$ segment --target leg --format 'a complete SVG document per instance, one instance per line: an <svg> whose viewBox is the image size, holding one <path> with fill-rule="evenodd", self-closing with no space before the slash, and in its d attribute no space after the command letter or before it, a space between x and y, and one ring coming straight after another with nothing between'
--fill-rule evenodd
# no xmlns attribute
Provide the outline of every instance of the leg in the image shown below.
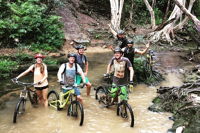
<svg viewBox="0 0 200 133"><path fill-rule="evenodd" d="M86 85L87 89L87 96L90 96L91 84L89 81Z"/></svg>
<svg viewBox="0 0 200 133"><path fill-rule="evenodd" d="M42 96L44 101L43 102L45 103L43 103L45 107L48 107L48 99L47 101L48 88L44 89L42 91Z"/></svg>
<svg viewBox="0 0 200 133"><path fill-rule="evenodd" d="M120 99L123 100L127 101L128 99L128 95L127 91L126 86L123 86L119 89L121 89L121 93L123 94L120 95Z"/></svg>
<svg viewBox="0 0 200 133"><path fill-rule="evenodd" d="M77 88L73 88L75 89L75 93L77 97L77 99L82 105L83 103L83 98L81 96L80 90Z"/></svg>
<svg viewBox="0 0 200 133"><path fill-rule="evenodd" d="M36 90L37 95L39 100L39 103L43 103L42 91L40 90Z"/></svg>
<svg viewBox="0 0 200 133"><path fill-rule="evenodd" d="M90 96L91 87L91 83L90 83L88 78L86 77L85 76L86 80L86 84L87 90L86 89L87 96Z"/></svg>
<svg viewBox="0 0 200 133"><path fill-rule="evenodd" d="M80 94L79 96L78 94L77 99L82 105L83 103L83 99Z"/></svg>

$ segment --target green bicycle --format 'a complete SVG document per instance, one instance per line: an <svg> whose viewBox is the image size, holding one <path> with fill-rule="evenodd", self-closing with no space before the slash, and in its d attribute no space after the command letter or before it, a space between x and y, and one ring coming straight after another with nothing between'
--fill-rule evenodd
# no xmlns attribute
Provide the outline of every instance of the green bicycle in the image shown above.
<svg viewBox="0 0 200 133"><path fill-rule="evenodd" d="M75 119L80 121L79 124L81 126L83 125L84 119L84 112L83 105L78 101L76 96L75 93L75 87L79 87L74 85L75 86L62 86L61 91L60 91L58 96L58 93L56 91L52 90L48 93L48 102L49 106L50 106L58 110L59 111L63 109L67 104L68 106L67 111L67 115L70 116L74 117ZM62 89L66 90L66 91L64 94ZM82 88L85 86L83 85L81 88Z"/></svg>
<svg viewBox="0 0 200 133"><path fill-rule="evenodd" d="M118 86L109 84L106 86L101 86L97 87L95 95L96 100L98 100L100 104L102 104L107 108L114 105L117 105L117 116L121 116L125 121L126 122L130 123L130 126L133 127L134 127L134 114L132 109L130 105L127 101L128 101L128 96L126 88L128 87L124 86ZM111 81L110 76L106 77L104 77L108 79L108 81ZM120 102L118 102L118 97L120 97Z"/></svg>

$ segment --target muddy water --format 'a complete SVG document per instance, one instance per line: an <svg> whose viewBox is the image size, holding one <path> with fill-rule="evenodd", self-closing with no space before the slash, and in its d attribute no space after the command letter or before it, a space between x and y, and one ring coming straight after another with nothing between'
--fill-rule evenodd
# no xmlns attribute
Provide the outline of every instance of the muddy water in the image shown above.
<svg viewBox="0 0 200 133"><path fill-rule="evenodd" d="M129 133L166 133L168 128L169 129L172 125L174 123L167 118L172 115L168 113L157 113L146 110L152 104L151 102L154 97L156 97L156 87L148 87L145 85L139 85L134 88L133 94L132 92L129 97L129 102L132 107L134 111L135 119L135 128L130 128L128 124L124 124L123 120L119 117L116 116L115 108L111 108L109 109L100 107L98 102L94 99L94 91L92 90L90 97L87 97L84 89L81 90L84 101L84 106L85 114L84 125L81 127L78 126L77 122L69 118L66 114L66 110L58 111L54 110L50 108L42 108L44 107L33 108L29 103L27 106L25 115L19 118L17 124L13 124L12 121L13 111L17 101L17 98L13 98L6 102L6 108L0 111L0 132L3 133L64 133L68 132L83 133L109 133L111 132L120 133L124 132ZM102 74L106 72L106 65L108 61L112 55L109 53L105 54L98 54L92 55L88 54L90 62L90 71L89 76L90 80L94 85L98 85L101 81ZM162 83L162 85L167 86L180 85L183 83L178 79L180 79L177 74L169 73L166 77L167 80ZM54 89L58 88L56 81L57 79L54 73L49 76L50 85L50 89Z"/></svg>

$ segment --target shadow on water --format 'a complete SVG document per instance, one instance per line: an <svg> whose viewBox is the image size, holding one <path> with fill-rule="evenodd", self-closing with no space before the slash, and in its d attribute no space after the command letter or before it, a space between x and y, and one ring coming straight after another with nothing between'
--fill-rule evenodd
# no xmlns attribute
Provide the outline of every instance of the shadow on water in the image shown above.
<svg viewBox="0 0 200 133"><path fill-rule="evenodd" d="M85 89L81 89L81 92L84 99L84 104L85 116L84 125L81 127L79 127L77 122L69 118L66 113L66 110L58 111L54 110L50 108L42 108L44 107L33 108L29 103L27 106L26 112L19 120L17 124L13 124L12 121L13 112L18 99L17 97L10 98L6 103L6 107L2 110L0 110L0 129L1 133L41 133L64 133L68 132L83 133L108 133L112 132L119 133L123 132L132 133L166 133L167 129L171 128L173 122L167 118L172 115L168 113L158 113L152 112L147 109L151 104L152 99L157 96L156 91L157 87L151 86L149 87L145 85L137 85L134 89L133 93L129 94L129 102L132 107L134 111L135 119L135 128L130 128L128 124L124 124L123 120L121 118L116 116L115 108L111 108L109 109L100 107L98 102L94 99L94 90L91 91L91 96L87 98ZM96 86L100 84L103 73L105 73L107 64L112 56L112 53L100 53L96 54L89 54L87 55L90 62L89 74L88 76L92 84ZM164 86L178 85L182 84L178 74L169 73L166 77L167 80L162 83ZM57 81L56 72L52 72L54 73L49 73L49 77L50 89L54 89L58 90L59 87ZM24 78L24 80L30 81L31 76L30 74L29 79ZM5 84L11 84L7 82L7 80ZM0 84L3 85L3 83Z"/></svg>

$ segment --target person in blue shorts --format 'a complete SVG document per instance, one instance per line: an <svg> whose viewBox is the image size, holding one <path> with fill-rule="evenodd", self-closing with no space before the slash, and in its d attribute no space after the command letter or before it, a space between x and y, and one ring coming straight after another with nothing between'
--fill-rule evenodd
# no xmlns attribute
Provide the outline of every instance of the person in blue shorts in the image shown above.
<svg viewBox="0 0 200 133"><path fill-rule="evenodd" d="M61 85L69 86L73 86L76 85L76 76L77 74L81 75L81 77L84 83L86 83L84 74L80 66L76 63L75 62L76 58L76 54L72 53L68 54L68 60L69 60L68 62L61 65L57 74L58 80L59 81ZM76 86L75 88L75 93L77 97L77 98L82 104L82 99L80 91Z"/></svg>
<svg viewBox="0 0 200 133"><path fill-rule="evenodd" d="M88 97L90 94L91 86L91 82L90 84L88 77L87 79L88 69L88 64L89 66L87 58L84 54L85 48L82 44L79 44L79 45L75 47L77 51L76 58L76 63L78 63L82 69L86 78L87 95ZM80 75L77 75L76 82L78 85L82 82L82 79Z"/></svg>

